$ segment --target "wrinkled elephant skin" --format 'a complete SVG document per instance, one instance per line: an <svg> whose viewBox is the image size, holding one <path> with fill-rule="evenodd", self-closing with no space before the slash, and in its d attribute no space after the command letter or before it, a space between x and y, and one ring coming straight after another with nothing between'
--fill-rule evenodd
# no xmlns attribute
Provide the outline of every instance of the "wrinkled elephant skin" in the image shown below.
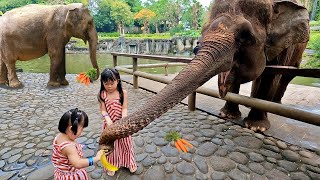
<svg viewBox="0 0 320 180"><path fill-rule="evenodd" d="M301 60L302 53L309 38L309 26L308 11L294 1L248 0L216 0L210 12L209 20L204 26L200 43L201 47L192 61L174 78L172 82L133 113L110 126L103 133L99 143L108 145L116 139L128 136L140 130L146 126L169 109L173 107L212 77L223 72L220 83L222 97L227 92L239 93L240 84L245 83L250 81L254 81L253 86L252 96L262 99L271 100L280 100L288 83L293 77L275 76L266 75L262 74L267 64L284 65L291 65L298 66ZM244 122L247 127L256 131L264 131L268 129L270 125L265 112L253 108ZM227 102L225 106L222 110L223 114L229 117L236 117L241 115L237 104ZM275 80L279 81L282 86L276 86Z"/></svg>
<svg viewBox="0 0 320 180"><path fill-rule="evenodd" d="M65 56L65 46L69 41L71 37L79 38L86 42L89 42L90 59L93 66L99 73L96 57L97 33L91 16L87 8L80 3L73 3L75 4L63 5L58 5L50 6L33 4L14 9L5 13L0 19L1 26L0 27L0 84L7 84L11 87L19 87L23 84L18 79L15 66L17 60L24 61L31 60L42 56L48 54L50 58L50 78L47 86L63 86L69 84L65 77L66 73Z"/></svg>

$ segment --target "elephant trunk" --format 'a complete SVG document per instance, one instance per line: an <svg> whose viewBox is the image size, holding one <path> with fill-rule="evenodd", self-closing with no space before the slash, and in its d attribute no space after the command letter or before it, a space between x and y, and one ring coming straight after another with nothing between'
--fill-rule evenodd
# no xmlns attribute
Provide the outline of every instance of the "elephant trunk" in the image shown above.
<svg viewBox="0 0 320 180"><path fill-rule="evenodd" d="M89 44L90 58L93 68L95 68L97 70L97 74L94 80L98 79L99 75L99 68L97 62L96 54L97 46L98 37L97 36L97 32L95 28L95 26L91 26L89 30L88 29Z"/></svg>
<svg viewBox="0 0 320 180"><path fill-rule="evenodd" d="M112 142L117 139L126 137L135 133L142 129L154 120L173 107L212 77L221 72L223 72L231 68L231 64L236 47L233 34L219 31L212 34L208 33L203 39L202 43L202 47L198 52L195 58L174 78L170 84L169 84L154 97L152 98L131 115L120 120L105 129L101 136L99 143L101 145L112 145Z"/></svg>

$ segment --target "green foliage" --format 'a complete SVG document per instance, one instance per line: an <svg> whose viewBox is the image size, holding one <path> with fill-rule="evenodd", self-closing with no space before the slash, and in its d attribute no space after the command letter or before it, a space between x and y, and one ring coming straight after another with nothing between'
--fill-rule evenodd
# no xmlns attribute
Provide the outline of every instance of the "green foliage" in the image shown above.
<svg viewBox="0 0 320 180"><path fill-rule="evenodd" d="M309 40L307 48L315 50L315 54L309 59L305 65L302 66L305 68L320 68L320 32L318 31L311 31L310 40Z"/></svg>
<svg viewBox="0 0 320 180"><path fill-rule="evenodd" d="M98 32L111 32L116 31L116 24L114 20L112 19L110 14L111 12L111 4L112 0L99 0L98 3L98 7L94 10L95 12L93 16L94 21L96 28Z"/></svg>
<svg viewBox="0 0 320 180"><path fill-rule="evenodd" d="M200 30L188 30L190 31L185 31L178 33L174 34L177 36L184 36L193 37L197 37L201 36L200 32L201 34Z"/></svg>
<svg viewBox="0 0 320 180"><path fill-rule="evenodd" d="M320 31L311 31L310 33L310 37L309 41L307 45L307 49L311 49L316 50L318 46L319 42L320 43L319 39L320 41Z"/></svg>
<svg viewBox="0 0 320 180"><path fill-rule="evenodd" d="M85 75L89 77L91 79L95 79L97 75L97 70L94 68L92 68L88 70L85 72Z"/></svg>
<svg viewBox="0 0 320 180"><path fill-rule="evenodd" d="M314 26L320 26L320 19L317 21L310 21L309 24L311 27Z"/></svg>
<svg viewBox="0 0 320 180"><path fill-rule="evenodd" d="M1 10L0 12L0 16L4 15L3 14Z"/></svg>
<svg viewBox="0 0 320 180"><path fill-rule="evenodd" d="M133 14L130 10L130 6L125 2L119 0L117 1L113 1L111 4L111 10L110 14L112 18L117 24L130 25L133 21Z"/></svg>
<svg viewBox="0 0 320 180"><path fill-rule="evenodd" d="M184 28L182 24L178 24L178 25L172 28L171 28L169 32L170 32L170 36L171 34L172 36L180 32L183 32L184 30Z"/></svg>
<svg viewBox="0 0 320 180"><path fill-rule="evenodd" d="M99 38L107 38L112 37L110 38L114 37L112 38L116 37L119 37L120 35L120 33L118 32L104 33L106 32L99 32L98 35Z"/></svg>
<svg viewBox="0 0 320 180"><path fill-rule="evenodd" d="M175 141L181 138L181 137L179 133L173 130L169 131L171 132L166 133L165 138L165 140L169 142L174 141Z"/></svg>

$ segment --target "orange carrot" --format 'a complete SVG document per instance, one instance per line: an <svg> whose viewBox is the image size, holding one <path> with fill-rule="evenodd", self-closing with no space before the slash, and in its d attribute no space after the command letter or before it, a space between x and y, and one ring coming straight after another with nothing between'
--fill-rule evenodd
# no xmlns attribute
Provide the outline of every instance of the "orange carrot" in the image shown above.
<svg viewBox="0 0 320 180"><path fill-rule="evenodd" d="M181 149L186 153L188 152L188 150L185 146L180 140L179 138L177 141L176 141Z"/></svg>
<svg viewBox="0 0 320 180"><path fill-rule="evenodd" d="M181 151L181 149L176 141L174 143L179 152Z"/></svg>
<svg viewBox="0 0 320 180"><path fill-rule="evenodd" d="M82 76L80 79L80 83L84 83L86 78L88 78L86 76Z"/></svg>
<svg viewBox="0 0 320 180"><path fill-rule="evenodd" d="M90 83L90 78L88 76L86 80L86 85L89 85Z"/></svg>
<svg viewBox="0 0 320 180"><path fill-rule="evenodd" d="M193 147L192 144L191 144L186 140L181 138L180 141L184 144L190 147L191 149Z"/></svg>

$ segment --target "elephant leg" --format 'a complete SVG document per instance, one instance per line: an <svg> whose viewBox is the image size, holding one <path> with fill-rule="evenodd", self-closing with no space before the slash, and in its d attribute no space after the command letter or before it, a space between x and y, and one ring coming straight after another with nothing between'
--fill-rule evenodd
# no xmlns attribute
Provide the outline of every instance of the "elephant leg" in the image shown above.
<svg viewBox="0 0 320 180"><path fill-rule="evenodd" d="M275 93L272 101L274 102L281 103L281 101L282 97L283 97L288 85L290 82L294 77L295 76L282 76L279 82L277 89Z"/></svg>
<svg viewBox="0 0 320 180"><path fill-rule="evenodd" d="M8 84L9 80L8 82L8 76L7 72L8 74L7 68L5 64L1 59L0 61L0 85L4 84Z"/></svg>
<svg viewBox="0 0 320 180"><path fill-rule="evenodd" d="M3 64L5 68L6 66L7 72L8 81L9 86L13 88L17 88L22 87L22 83L19 81L16 73L16 69L15 65L16 61L15 60L13 61L7 60L3 60L2 64L1 65L1 73L3 69Z"/></svg>
<svg viewBox="0 0 320 180"><path fill-rule="evenodd" d="M233 102L226 101L226 102L223 108L221 109L220 110L220 116L224 118L233 119L237 119L241 117L241 113L239 109L239 104L231 103ZM239 94L240 86L240 84L236 83L232 83L231 87L230 87L229 91L233 93Z"/></svg>
<svg viewBox="0 0 320 180"><path fill-rule="evenodd" d="M277 88L277 82L279 82L279 75L270 75L262 74L258 79L253 82L251 96L252 97L269 101L271 101L275 92ZM252 130L257 132L258 131L263 132L270 128L270 123L267 116L267 112L263 111L253 108L252 107L248 115L249 116L244 119L244 125L248 128Z"/></svg>
<svg viewBox="0 0 320 180"><path fill-rule="evenodd" d="M69 85L69 83L66 79L65 77L66 75L66 66L65 49L63 46L63 52L62 59L59 70L59 80L60 84L64 86Z"/></svg>
<svg viewBox="0 0 320 180"><path fill-rule="evenodd" d="M59 51L56 50L55 52L53 49L53 54L49 49L49 54L48 52L51 61L50 72L50 78L48 83L47 86L57 87L60 86L59 77L60 79L60 71L62 59L62 54L61 50Z"/></svg>

